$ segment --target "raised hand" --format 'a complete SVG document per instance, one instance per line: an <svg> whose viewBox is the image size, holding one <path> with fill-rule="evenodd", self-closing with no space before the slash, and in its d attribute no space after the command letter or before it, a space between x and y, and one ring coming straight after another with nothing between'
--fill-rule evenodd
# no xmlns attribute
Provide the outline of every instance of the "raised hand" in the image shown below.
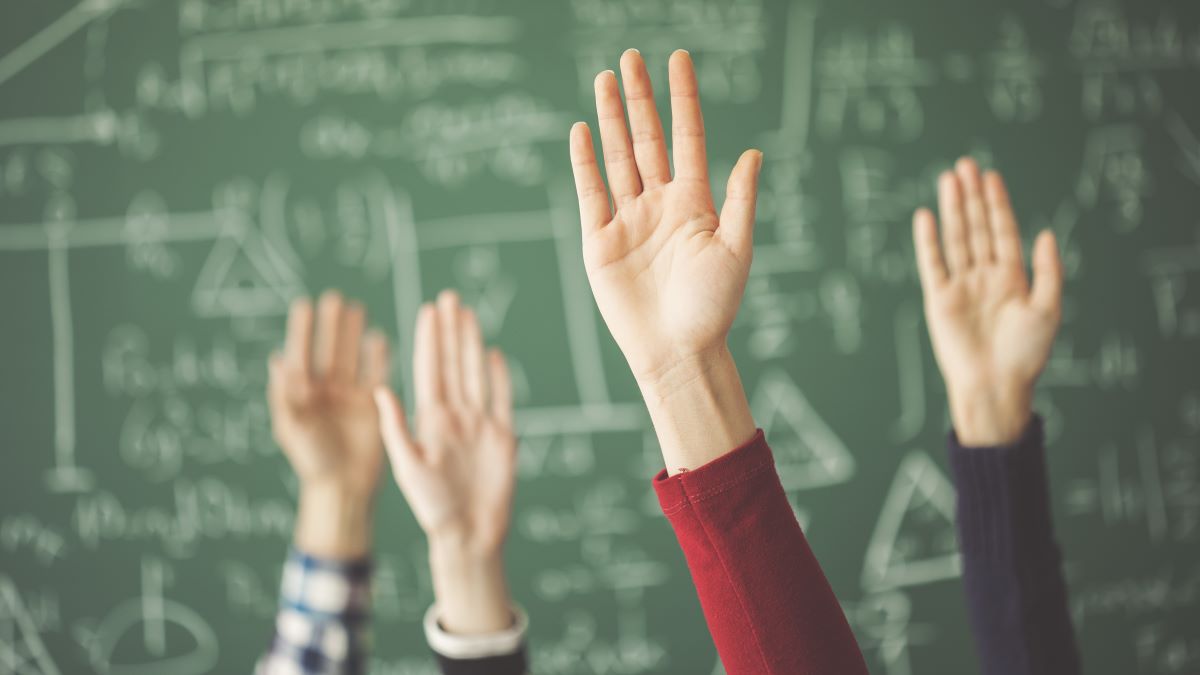
<svg viewBox="0 0 1200 675"><path fill-rule="evenodd" d="M741 410L744 395L726 348L727 334L740 304L751 262L757 183L762 154L751 149L742 155L729 178L725 202L718 217L709 186L704 129L694 69L688 52L676 51L669 62L674 176L671 168L649 77L640 54L630 49L620 59L629 119L628 127L615 74L606 70L595 79L595 95L608 187L601 178L588 125L579 122L572 128L570 147L582 223L584 264L601 314L625 356L647 400L671 471L715 458L706 445L716 447L737 436L727 450L748 439L754 428L747 412ZM707 377L719 380L720 393L688 393L684 397L718 395L724 410L720 422L731 427L699 444L680 436L700 408L680 399L678 410L695 410L686 420L675 414L656 414L654 401L677 398L680 391Z"/></svg>
<svg viewBox="0 0 1200 675"><path fill-rule="evenodd" d="M431 565L440 621L446 630L457 633L487 633L507 628L512 623L511 603L503 572L502 548L509 527L515 478L516 441L513 430L511 383L504 356L498 350L485 351L476 313L460 306L457 294L444 290L435 305L423 305L418 316L414 352L414 374L417 396L415 434L409 430L404 412L394 392L382 386L375 390L381 418L381 428L396 480L430 543Z"/></svg>
<svg viewBox="0 0 1200 675"><path fill-rule="evenodd" d="M975 161L963 157L953 170L941 175L938 186L943 245L939 245L936 219L928 209L919 209L914 216L914 239L925 303L925 310L934 350L948 390L951 413L960 442L969 446L1001 445L1017 440L1030 420L1033 386L1046 365L1061 316L1062 268L1054 236L1049 230L1039 234L1033 249L1033 285L1027 277L1018 227L1002 178L992 171L981 177Z"/></svg>
<svg viewBox="0 0 1200 675"><path fill-rule="evenodd" d="M307 553L329 557L351 557L364 554L369 546L371 503L382 467L383 455L377 413L370 392L388 379L389 363L388 344L382 335L373 331L364 338L365 314L362 305L346 302L338 292L330 291L321 296L315 313L311 302L305 298L294 301L289 311L285 349L271 357L268 395L273 434L300 480L301 491L296 543Z"/></svg>
<svg viewBox="0 0 1200 675"><path fill-rule="evenodd" d="M584 261L602 315L638 379L657 378L680 361L724 348L726 335L739 307L750 266L757 183L762 154L753 150L744 153L732 172L720 218L715 210L709 183L703 122L694 70L688 52L677 51L670 57L669 74L672 105L672 130L675 174L671 174L664 138L645 65L639 53L630 49L620 59L630 117L628 129L615 74L607 70L595 78L596 103L609 189L602 182L587 124L577 123L571 132L571 152L583 228ZM617 211L610 210L609 190Z"/></svg>

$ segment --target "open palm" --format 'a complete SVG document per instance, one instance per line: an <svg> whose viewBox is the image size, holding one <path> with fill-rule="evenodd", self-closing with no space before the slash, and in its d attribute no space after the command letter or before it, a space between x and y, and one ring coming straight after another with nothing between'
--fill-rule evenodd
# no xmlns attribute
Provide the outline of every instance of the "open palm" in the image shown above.
<svg viewBox="0 0 1200 675"><path fill-rule="evenodd" d="M272 357L270 365L269 396L273 433L302 484L329 484L367 495L374 491L383 462L382 442L378 430L378 416L370 394L374 387L386 381L388 373L388 347L383 335L372 331L364 340L365 312L360 304L345 302L340 294L330 291L321 296L315 318L312 303L303 298L294 302L289 313L285 351Z"/></svg>
<svg viewBox="0 0 1200 675"><path fill-rule="evenodd" d="M443 292L436 306L426 305L419 312L414 350L414 376L417 396L416 434L409 432L404 412L392 390L378 387L375 397L381 414L381 427L395 477L419 524L430 538L452 537L479 553L494 553L502 547L509 525L515 478L516 442L512 426L511 383L505 360L500 351L485 352L478 320L474 312L460 307L456 293Z"/></svg>
<svg viewBox="0 0 1200 675"><path fill-rule="evenodd" d="M599 126L609 184L606 189L597 164L590 132L585 123L576 124L571 133L571 153L583 227L584 260L592 289L607 324L638 379L656 377L677 362L722 347L739 305L751 262L754 213L761 153L746 151L730 175L725 203L719 217L714 207L708 177L704 131L694 70L689 54L680 50L671 56L669 67L675 176L672 172L647 70L640 54L631 49L622 56L621 65L629 111L628 127L615 74L608 70L596 77L595 88Z"/></svg>
<svg viewBox="0 0 1200 675"><path fill-rule="evenodd" d="M936 219L928 209L918 210L914 218L914 237L925 300L926 316L936 356L954 405L956 399L979 396L984 391L990 399L1011 399L1012 405L1027 407L1031 389L1047 362L1060 319L1062 272L1054 236L1044 231L1036 241L1033 256L1034 279L1031 287L1026 273L1018 227L1001 176L991 172L981 178L974 160L960 159L954 172L946 172L939 180L939 205L943 226L944 247L939 245Z"/></svg>

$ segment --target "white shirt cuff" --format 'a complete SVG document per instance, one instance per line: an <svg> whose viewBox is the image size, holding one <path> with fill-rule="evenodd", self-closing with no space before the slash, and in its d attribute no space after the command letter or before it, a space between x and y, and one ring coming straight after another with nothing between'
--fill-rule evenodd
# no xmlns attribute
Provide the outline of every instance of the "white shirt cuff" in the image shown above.
<svg viewBox="0 0 1200 675"><path fill-rule="evenodd" d="M460 660L485 658L516 653L523 645L528 628L528 615L519 607L513 606L514 625L510 628L496 633L470 635L452 634L444 630L439 623L437 605L433 604L425 614L424 627L427 642L432 649L443 657Z"/></svg>

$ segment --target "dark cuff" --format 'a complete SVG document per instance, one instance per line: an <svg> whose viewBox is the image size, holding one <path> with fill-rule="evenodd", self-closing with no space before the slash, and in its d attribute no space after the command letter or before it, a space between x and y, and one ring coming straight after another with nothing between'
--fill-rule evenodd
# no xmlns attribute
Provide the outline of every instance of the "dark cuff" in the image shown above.
<svg viewBox="0 0 1200 675"><path fill-rule="evenodd" d="M527 659L524 645L516 652L511 654L473 659L451 659L434 651L442 675L527 675Z"/></svg>
<svg viewBox="0 0 1200 675"><path fill-rule="evenodd" d="M948 439L950 463L958 496L958 532L963 555L987 559L1011 559L1019 548L1028 554L1052 544L1053 537L1044 449L1043 425L1040 417L1035 416L1020 438L1010 445L987 447L964 447L952 430Z"/></svg>

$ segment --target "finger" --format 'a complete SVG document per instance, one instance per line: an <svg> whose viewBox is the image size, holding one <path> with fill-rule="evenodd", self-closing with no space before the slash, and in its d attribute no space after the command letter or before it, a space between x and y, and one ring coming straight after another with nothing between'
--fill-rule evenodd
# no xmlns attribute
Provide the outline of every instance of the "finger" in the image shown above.
<svg viewBox="0 0 1200 675"><path fill-rule="evenodd" d="M599 127L606 170L613 199L618 209L642 192L641 179L637 169L615 74L609 70L601 73L596 77L594 85Z"/></svg>
<svg viewBox="0 0 1200 675"><path fill-rule="evenodd" d="M440 368L442 372L445 399L452 403L463 403L464 395L459 325L460 303L458 294L451 290L445 290L440 293L437 301L441 352Z"/></svg>
<svg viewBox="0 0 1200 675"><path fill-rule="evenodd" d="M989 170L984 177L985 195L988 203L989 219L992 230L995 254L998 261L1008 265L1023 265L1023 255L1018 226L1004 181L998 173Z"/></svg>
<svg viewBox="0 0 1200 675"><path fill-rule="evenodd" d="M380 332L376 330L370 330L364 340L362 350L362 368L359 381L370 388L388 383L390 372L390 350L386 337Z"/></svg>
<svg viewBox="0 0 1200 675"><path fill-rule="evenodd" d="M985 204L979 168L973 158L963 157L956 163L956 171L963 189L965 211L972 255L973 264L981 265L993 262L992 232L988 220L988 214Z"/></svg>
<svg viewBox="0 0 1200 675"><path fill-rule="evenodd" d="M484 350L480 326L476 314L472 310L464 308L460 314L460 344L462 351L462 368L464 383L464 401L473 408L482 411L486 405L487 387L487 375L484 362Z"/></svg>
<svg viewBox="0 0 1200 675"><path fill-rule="evenodd" d="M409 431L405 412L394 392L387 386L380 386L372 390L380 421L380 433L384 441L384 445L394 470L401 469L409 462L417 459L416 446L412 439Z"/></svg>
<svg viewBox="0 0 1200 675"><path fill-rule="evenodd" d="M1056 317L1061 316L1063 271L1055 235L1047 230L1040 233L1035 242L1033 253L1033 282L1031 294L1031 303L1037 308L1048 315Z"/></svg>
<svg viewBox="0 0 1200 675"><path fill-rule="evenodd" d="M915 212L913 222L913 235L920 281L925 292L928 293L943 284L948 278L948 273L946 269L938 239L937 226L935 217L929 209L921 208Z"/></svg>
<svg viewBox="0 0 1200 675"><path fill-rule="evenodd" d="M608 193L603 181L596 161L591 133L587 125L581 121L572 126L570 137L570 153L578 200L582 227L584 234L600 229L612 219Z"/></svg>
<svg viewBox="0 0 1200 675"><path fill-rule="evenodd" d="M351 302L343 309L339 325L339 332L337 340L338 348L334 364L334 379L345 382L355 382L358 377L363 333L365 325L365 311L362 305L356 302Z"/></svg>
<svg viewBox="0 0 1200 675"><path fill-rule="evenodd" d="M488 375L490 390L490 405L493 418L511 428L513 420L512 385L507 361L503 353L497 349L491 349L488 353Z"/></svg>
<svg viewBox="0 0 1200 675"><path fill-rule="evenodd" d="M413 360L413 366L416 404L418 411L436 407L444 398L444 388L441 367L441 345L440 328L437 310L432 304L424 304L419 311L415 330Z"/></svg>
<svg viewBox="0 0 1200 675"><path fill-rule="evenodd" d="M307 374L293 369L285 354L280 352L274 352L268 362L268 383L267 392L268 402L273 409L273 413L287 407L302 406L306 403L311 392L311 385Z"/></svg>
<svg viewBox="0 0 1200 675"><path fill-rule="evenodd" d="M704 127L694 67L689 52L678 50L671 55L669 63L669 78L671 97L672 125L672 139L675 173L677 177L707 182L708 178Z"/></svg>
<svg viewBox="0 0 1200 675"><path fill-rule="evenodd" d="M741 259L747 259L752 255L753 236L756 208L758 180L761 170L763 154L757 150L747 150L742 155L733 169L727 183L725 199L720 216L717 233L737 255Z"/></svg>
<svg viewBox="0 0 1200 675"><path fill-rule="evenodd" d="M308 375L312 368L312 339L314 315L311 301L307 298L297 298L291 303L287 323L287 331L284 350L284 357L289 367L295 371Z"/></svg>
<svg viewBox="0 0 1200 675"><path fill-rule="evenodd" d="M949 272L955 274L965 270L971 266L971 255L968 242L968 234L962 207L961 189L957 176L951 171L942 173L939 179L938 192L939 209L942 223L943 245Z"/></svg>
<svg viewBox="0 0 1200 675"><path fill-rule="evenodd" d="M340 347L338 342L344 301L340 293L330 290L322 294L318 302L317 317L317 326L315 338L315 369L317 377L325 377L334 375L338 355Z"/></svg>
<svg viewBox="0 0 1200 675"><path fill-rule="evenodd" d="M661 121L657 111L651 81L642 56L635 48L625 52L621 59L621 69L625 99L628 109L629 123L636 163L640 174L643 190L662 185L670 180L670 168Z"/></svg>

